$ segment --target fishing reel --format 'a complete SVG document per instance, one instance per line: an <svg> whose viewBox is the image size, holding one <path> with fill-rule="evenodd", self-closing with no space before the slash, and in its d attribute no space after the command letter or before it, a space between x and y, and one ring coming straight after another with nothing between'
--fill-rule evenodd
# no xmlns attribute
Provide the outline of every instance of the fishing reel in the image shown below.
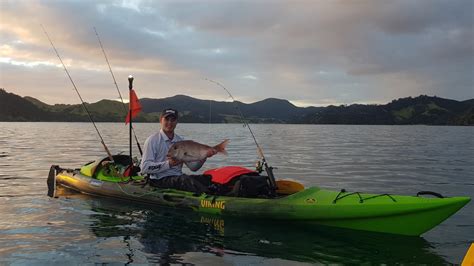
<svg viewBox="0 0 474 266"><path fill-rule="evenodd" d="M256 171L260 174L261 173L265 170L266 171L270 170L271 172L274 169L278 169L278 168L266 165L265 161L261 160L258 160L255 165L255 167Z"/></svg>
<svg viewBox="0 0 474 266"><path fill-rule="evenodd" d="M258 160L256 163L255 168L256 166L256 170L259 174L263 172L263 164L261 160Z"/></svg>

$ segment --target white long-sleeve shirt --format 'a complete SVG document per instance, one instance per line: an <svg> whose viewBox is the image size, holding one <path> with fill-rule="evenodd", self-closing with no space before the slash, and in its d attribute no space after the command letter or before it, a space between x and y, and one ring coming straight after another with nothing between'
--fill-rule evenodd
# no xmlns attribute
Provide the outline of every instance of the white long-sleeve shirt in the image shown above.
<svg viewBox="0 0 474 266"><path fill-rule="evenodd" d="M182 164L170 167L169 163L167 159L167 154L172 144L184 139L176 134L171 141L166 134L161 130L154 134L147 138L144 145L144 149L142 159L140 166L142 175L149 174L151 179L159 179L168 176L177 176L182 175Z"/></svg>

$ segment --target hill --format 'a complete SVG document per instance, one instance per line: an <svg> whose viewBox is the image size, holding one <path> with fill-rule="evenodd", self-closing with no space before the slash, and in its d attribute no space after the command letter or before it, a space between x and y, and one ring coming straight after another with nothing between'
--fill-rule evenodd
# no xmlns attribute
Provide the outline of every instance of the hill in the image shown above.
<svg viewBox="0 0 474 266"><path fill-rule="evenodd" d="M463 102L443 98L421 95L414 98L410 97L397 99L385 105L363 105L357 104L346 106L329 106L307 116L304 119L305 123L316 124L357 124L408 125L412 124L439 125L474 125L474 100L461 101Z"/></svg>
<svg viewBox="0 0 474 266"><path fill-rule="evenodd" d="M0 89L0 121L46 121L49 117L49 113L40 108L33 103L19 96L12 93L9 93L2 89Z"/></svg>
<svg viewBox="0 0 474 266"><path fill-rule="evenodd" d="M233 103L198 99L183 95L176 95L176 96L160 99L152 99L146 98L140 100L144 113L153 114L159 116L159 112L165 108L174 108L180 111L182 115L179 119L184 122L194 122L207 123L210 121L213 123L240 123L241 121L236 105L242 112L244 116L248 121L256 123L287 123L297 119L301 115L306 113L304 108L300 108L295 106L286 100L270 98L255 103L247 104L240 102Z"/></svg>
<svg viewBox="0 0 474 266"><path fill-rule="evenodd" d="M158 122L160 112L165 108L174 108L180 110L180 122L209 123L242 123L238 110L241 110L246 120L251 123L292 123L315 124L337 124L402 125L424 124L429 125L474 125L474 99L459 101L423 95L416 97L401 98L384 105L367 105L359 104L323 107L298 107L283 99L270 98L250 104L239 102L235 103L198 99L183 95L176 96L159 99L152 99L148 98L140 99L143 109L135 121L142 122ZM22 97L0 89L0 121L90 121L82 105L78 104L73 105L63 104L48 105L32 97ZM96 122L123 122L128 106L116 101L108 100L102 100L95 103L84 103Z"/></svg>

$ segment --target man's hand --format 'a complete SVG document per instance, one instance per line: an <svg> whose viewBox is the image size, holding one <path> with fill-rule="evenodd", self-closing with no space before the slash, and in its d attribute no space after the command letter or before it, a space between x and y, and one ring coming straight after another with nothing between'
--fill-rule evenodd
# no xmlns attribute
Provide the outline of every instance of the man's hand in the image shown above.
<svg viewBox="0 0 474 266"><path fill-rule="evenodd" d="M169 166L171 167L175 167L174 166L184 163L180 160L178 160L174 158L170 157L168 157Z"/></svg>

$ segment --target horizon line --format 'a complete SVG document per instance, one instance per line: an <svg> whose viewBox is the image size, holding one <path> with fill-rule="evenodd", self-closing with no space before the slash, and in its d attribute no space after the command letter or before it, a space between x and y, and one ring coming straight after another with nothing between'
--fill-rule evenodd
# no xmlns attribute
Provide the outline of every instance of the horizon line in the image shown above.
<svg viewBox="0 0 474 266"><path fill-rule="evenodd" d="M266 100L271 99L282 100L287 101L293 105L300 108L315 107L343 106L358 105L384 105L389 103L395 100L407 98L416 98L422 96L452 100L460 102L474 100L474 98L467 99L463 100L455 100L453 99L440 97L436 95L431 95L421 94L417 96L407 96L395 99L385 103L380 101L352 102L354 103L335 102L313 103L305 103L304 101L296 100L291 100L273 97L270 97L252 102L237 100L239 102L246 104L252 104ZM177 96L182 96L189 97L194 99L206 101L225 102L234 102L227 100L208 99L196 98L198 97L182 94L174 94L176 95L158 98L143 97L139 97L139 99L149 99L156 100L176 97ZM41 100L33 96L28 95L24 96L8 91L4 88L0 88L0 89L5 91L5 92L14 94L19 96L23 98L30 97L48 105L55 105L59 104L72 105L81 104L79 103L49 103ZM92 102L85 101L85 103L91 104L96 103L103 100L107 100L121 102L120 98L105 98ZM125 104L129 102L128 98L123 98L123 103Z"/></svg>

